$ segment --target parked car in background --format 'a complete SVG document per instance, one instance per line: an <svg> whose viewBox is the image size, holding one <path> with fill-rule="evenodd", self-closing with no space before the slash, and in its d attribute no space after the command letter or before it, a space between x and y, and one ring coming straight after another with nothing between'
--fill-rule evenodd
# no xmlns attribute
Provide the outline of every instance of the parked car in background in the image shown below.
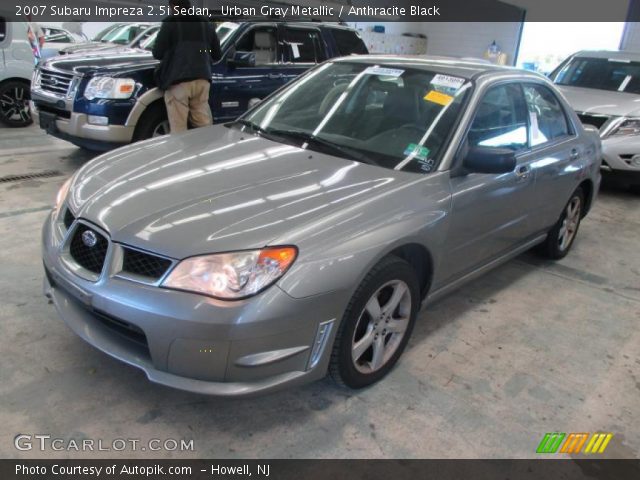
<svg viewBox="0 0 640 480"><path fill-rule="evenodd" d="M27 25L23 22L7 22L5 18L0 17L0 122L6 126L15 127L23 127L32 124L32 118L29 106L30 92L30 84L35 62L32 49L27 39Z"/></svg>
<svg viewBox="0 0 640 480"><path fill-rule="evenodd" d="M41 49L41 58L48 58L59 55L59 50L72 47L80 47L87 44L88 40L86 36L78 35L71 32L63 28L55 26L51 26L46 24L40 24L45 36L45 42Z"/></svg>
<svg viewBox="0 0 640 480"><path fill-rule="evenodd" d="M58 54L62 55L93 52L108 50L117 47L125 47L136 48L151 35L158 31L161 25L158 23L138 22L140 23L118 23L108 27L100 32L89 42L81 45L70 46L58 49Z"/></svg>
<svg viewBox="0 0 640 480"><path fill-rule="evenodd" d="M570 56L549 75L577 113L583 124L592 126L597 129L602 139L603 152L602 171L629 184L640 185L640 53L609 51L583 51Z"/></svg>
<svg viewBox="0 0 640 480"><path fill-rule="evenodd" d="M158 63L151 55L154 39L153 35L138 49L127 49L104 56L99 52L58 57L41 63L35 72L32 94L36 121L50 134L85 148L95 150L107 150L136 141L168 133L169 128L163 94L155 85L154 71ZM367 53L366 47L355 30L341 25L309 22L246 22L237 24L224 23L218 27L228 29L221 42L222 59L212 66L213 72L210 102L215 122L225 122L236 118L262 99L314 66L330 58L355 53Z"/></svg>
<svg viewBox="0 0 640 480"><path fill-rule="evenodd" d="M360 389L381 379L393 368L408 342L420 307L533 246L552 260L565 257L574 243L581 220L593 204L600 181L600 138L586 129L546 77L513 69L452 59L426 60L409 57L357 56L327 61L269 97L237 121L147 141L106 154L83 166L61 189L43 228L44 288L67 325L88 343L144 371L152 381L189 391L224 396L241 396L296 385L324 377L328 371L341 384Z"/></svg>

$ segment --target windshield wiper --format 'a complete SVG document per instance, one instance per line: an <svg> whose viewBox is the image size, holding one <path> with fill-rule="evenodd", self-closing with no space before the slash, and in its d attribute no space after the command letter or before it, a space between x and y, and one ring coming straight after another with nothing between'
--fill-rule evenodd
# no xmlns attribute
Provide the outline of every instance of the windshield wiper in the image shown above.
<svg viewBox="0 0 640 480"><path fill-rule="evenodd" d="M268 135L269 132L257 124L247 120L243 119L238 119L233 122L233 123L241 125L247 127L253 131L264 135Z"/></svg>
<svg viewBox="0 0 640 480"><path fill-rule="evenodd" d="M376 163L364 155L351 148L339 145L327 140L313 135L309 133L297 130L290 130L270 129L265 133L291 139L300 140L309 145L314 145L333 152L339 156L344 157L364 163L375 165L378 165Z"/></svg>

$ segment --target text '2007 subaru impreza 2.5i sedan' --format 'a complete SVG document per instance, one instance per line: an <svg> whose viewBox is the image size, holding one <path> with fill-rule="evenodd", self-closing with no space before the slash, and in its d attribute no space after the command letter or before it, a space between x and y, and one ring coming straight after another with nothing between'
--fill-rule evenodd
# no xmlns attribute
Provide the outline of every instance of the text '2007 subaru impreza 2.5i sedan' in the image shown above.
<svg viewBox="0 0 640 480"><path fill-rule="evenodd" d="M578 119L547 78L519 70L447 59L361 56L325 62L269 97L235 122L145 141L104 155L84 165L60 190L56 205L43 227L45 290L69 328L95 347L146 372L149 380L184 390L223 396L248 395L320 379L329 372L339 383L355 389L369 385L387 375L404 351L420 306L532 246L553 259L566 255L599 187L600 147L598 135L584 131Z"/></svg>

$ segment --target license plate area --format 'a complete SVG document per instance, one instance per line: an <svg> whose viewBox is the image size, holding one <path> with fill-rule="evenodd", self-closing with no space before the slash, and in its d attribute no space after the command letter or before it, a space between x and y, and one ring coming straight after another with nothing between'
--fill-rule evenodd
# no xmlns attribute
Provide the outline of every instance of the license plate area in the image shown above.
<svg viewBox="0 0 640 480"><path fill-rule="evenodd" d="M57 115L49 112L45 112L41 111L39 114L39 118L40 128L49 132L53 132L57 131L56 123Z"/></svg>

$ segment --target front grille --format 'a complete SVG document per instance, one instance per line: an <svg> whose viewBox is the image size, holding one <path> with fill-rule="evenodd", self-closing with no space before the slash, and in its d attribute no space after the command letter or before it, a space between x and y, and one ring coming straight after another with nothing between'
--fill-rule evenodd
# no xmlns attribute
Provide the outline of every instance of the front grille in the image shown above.
<svg viewBox="0 0 640 480"><path fill-rule="evenodd" d="M610 117L605 115L601 115L584 113L578 113L578 116L582 124L586 125L590 125L595 127L600 130L604 124L608 121Z"/></svg>
<svg viewBox="0 0 640 480"><path fill-rule="evenodd" d="M58 95L67 96L73 79L73 74L63 73L49 70L41 69L39 75L40 88L45 91L53 93Z"/></svg>
<svg viewBox="0 0 640 480"><path fill-rule="evenodd" d="M105 260L108 248L108 240L101 234L84 224L80 224L76 229L70 244L70 255L78 264L87 270L97 274L101 273ZM93 246L87 245L83 237L86 232L92 232L95 237L96 242Z"/></svg>
<svg viewBox="0 0 640 480"><path fill-rule="evenodd" d="M65 214L64 217L63 222L67 230L69 229L75 220L75 217L69 208L66 208Z"/></svg>
<svg viewBox="0 0 640 480"><path fill-rule="evenodd" d="M159 279L169 268L172 262L167 259L143 252L125 247L123 247L124 253L122 271L152 279Z"/></svg>

